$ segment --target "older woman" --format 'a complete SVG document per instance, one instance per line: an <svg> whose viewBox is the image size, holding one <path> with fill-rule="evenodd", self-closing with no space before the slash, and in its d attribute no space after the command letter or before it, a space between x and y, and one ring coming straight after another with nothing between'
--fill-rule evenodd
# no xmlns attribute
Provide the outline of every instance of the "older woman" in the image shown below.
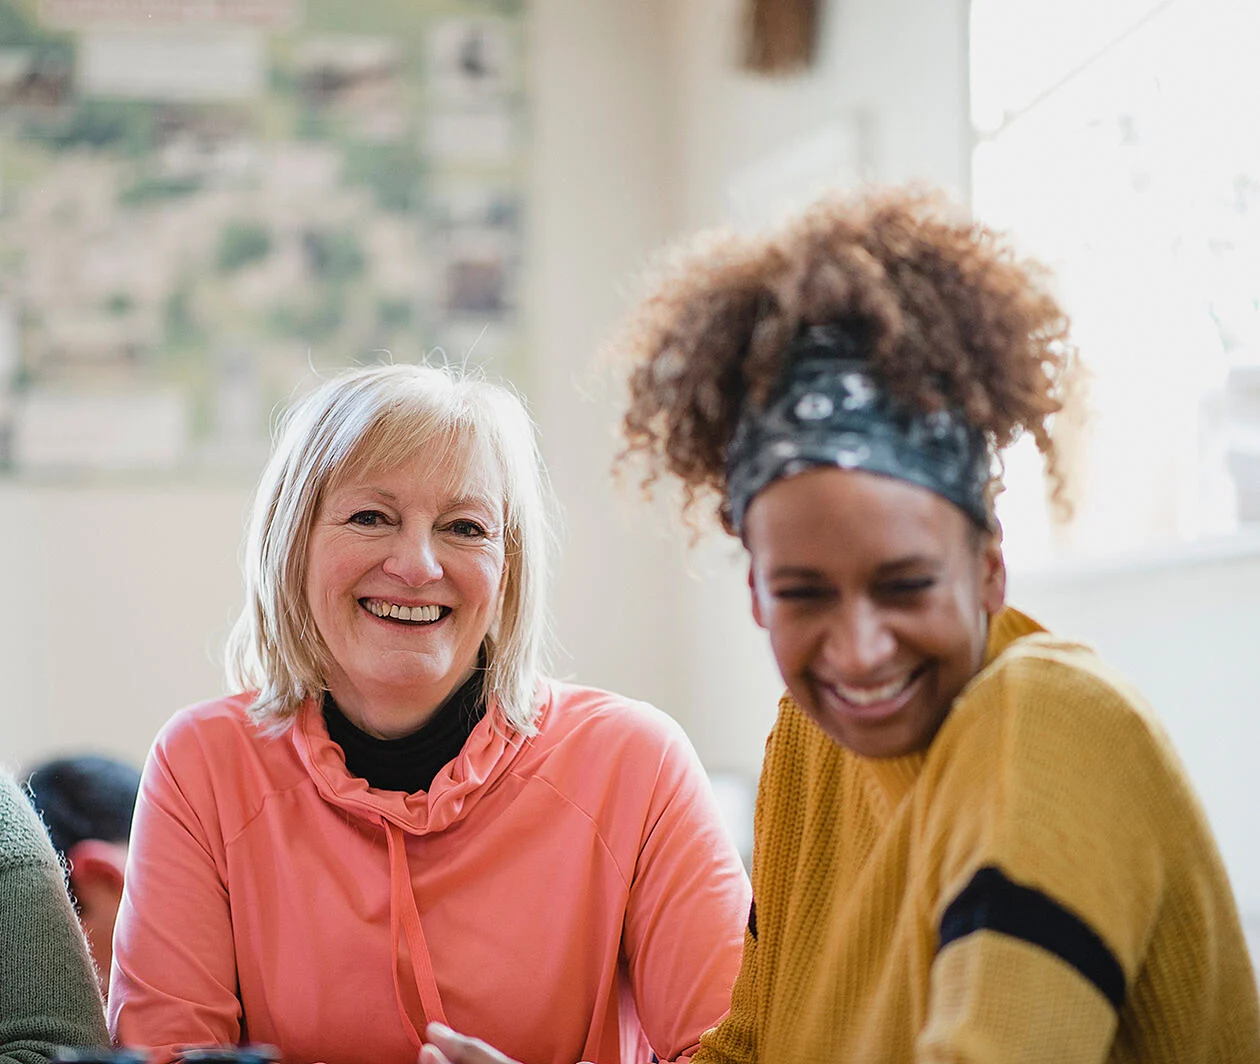
<svg viewBox="0 0 1260 1064"><path fill-rule="evenodd" d="M548 503L531 425L518 399L500 387L431 368L392 366L356 371L328 382L291 410L258 491L245 559L247 602L228 649L231 674L244 692L182 711L161 732L144 769L116 938L109 1010L114 1039L173 1055L178 1045L251 1041L275 1044L286 1061L415 1064L427 1023L447 1024L525 1061L564 1064L685 1057L728 1007L748 894L740 863L725 835L701 768L680 729L656 709L609 693L541 679Z"/></svg>
<svg viewBox="0 0 1260 1064"><path fill-rule="evenodd" d="M753 617L766 631L787 688L767 750L756 813L753 906L730 1017L706 1037L693 1062L1003 1062L1217 1064L1260 1060L1260 1022L1255 983L1229 884L1206 820L1165 734L1139 695L1085 647L1055 637L1004 603L1005 571L993 509L1000 449L1026 431L1057 471L1048 420L1058 409L1068 354L1065 318L1036 275L984 228L945 217L932 201L890 192L862 200L827 199L778 233L759 239L709 238L685 255L633 316L622 342L637 359L625 427L629 449L681 480L691 502L716 497L724 524L747 548Z"/></svg>

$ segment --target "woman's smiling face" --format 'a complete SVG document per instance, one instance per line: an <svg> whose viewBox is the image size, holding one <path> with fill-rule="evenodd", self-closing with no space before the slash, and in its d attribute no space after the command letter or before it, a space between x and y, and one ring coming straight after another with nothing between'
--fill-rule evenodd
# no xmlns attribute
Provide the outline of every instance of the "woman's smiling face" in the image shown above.
<svg viewBox="0 0 1260 1064"><path fill-rule="evenodd" d="M473 670L483 641L499 614L505 573L503 487L495 464L475 448L470 462L435 462L428 447L395 465L378 467L332 486L320 503L307 548L306 600L316 627L334 663L325 681L342 711L361 729L385 739L407 734L421 726Z"/></svg>
<svg viewBox="0 0 1260 1064"><path fill-rule="evenodd" d="M860 471L821 467L774 482L754 497L745 521L744 539L749 552L754 619L768 631L779 668L796 703L835 741L865 757L894 757L921 750L930 744L955 698L983 664L989 619L1003 604L1006 575L996 537L980 532L962 512L940 496L900 480Z"/></svg>

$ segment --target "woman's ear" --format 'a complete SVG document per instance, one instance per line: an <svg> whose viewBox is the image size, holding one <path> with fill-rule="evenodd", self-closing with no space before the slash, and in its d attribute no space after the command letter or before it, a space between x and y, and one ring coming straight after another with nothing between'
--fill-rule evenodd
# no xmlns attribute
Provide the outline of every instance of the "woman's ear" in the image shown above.
<svg viewBox="0 0 1260 1064"><path fill-rule="evenodd" d="M761 601L753 564L750 559L748 571L748 584L751 600L752 615L756 624L763 629L768 627L762 611Z"/></svg>
<svg viewBox="0 0 1260 1064"><path fill-rule="evenodd" d="M979 567L980 601L986 613L991 616L1000 611L1005 603L1006 571L1000 533L985 534L980 547Z"/></svg>

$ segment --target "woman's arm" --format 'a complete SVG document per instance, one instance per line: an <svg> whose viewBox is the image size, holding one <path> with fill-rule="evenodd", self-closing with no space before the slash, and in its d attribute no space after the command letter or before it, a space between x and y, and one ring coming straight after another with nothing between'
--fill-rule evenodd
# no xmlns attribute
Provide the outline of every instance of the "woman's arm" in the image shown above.
<svg viewBox="0 0 1260 1064"><path fill-rule="evenodd" d="M644 769L656 773L652 800L628 901L623 941L636 1008L645 1033L662 1061L689 1060L703 1033L718 1024L730 1009L732 986L738 973L751 896L747 878L721 818L705 772L681 729L675 729L659 763Z"/></svg>
<svg viewBox="0 0 1260 1064"><path fill-rule="evenodd" d="M931 968L927 1019L916 1044L916 1060L923 1063L1009 1061L1097 1064L1109 1058L1121 1009L1141 968L1167 889L1166 839L1174 798L1150 727L1114 688L1064 662L1030 658L1003 668L968 696L970 704L940 732L931 795L920 852L936 855L941 893L934 915L939 946Z"/></svg>
<svg viewBox="0 0 1260 1064"><path fill-rule="evenodd" d="M185 734L160 737L146 763L136 807L122 901L115 932L114 955L109 1001L109 1028L117 1044L153 1047L156 1064L172 1059L179 1044L235 1044L241 1036L241 1011L237 993L236 959L221 836L207 771L198 746Z"/></svg>
<svg viewBox="0 0 1260 1064"><path fill-rule="evenodd" d="M101 1003L82 931L70 906L61 869L36 814L12 780L0 777L0 1019L0 1064L44 1064L58 1045L101 1046L107 1043Z"/></svg>

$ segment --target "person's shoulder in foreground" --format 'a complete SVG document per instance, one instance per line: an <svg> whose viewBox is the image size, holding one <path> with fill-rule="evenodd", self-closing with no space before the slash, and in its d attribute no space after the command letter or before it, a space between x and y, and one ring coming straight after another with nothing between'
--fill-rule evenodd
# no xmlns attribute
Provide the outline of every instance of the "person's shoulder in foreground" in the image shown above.
<svg viewBox="0 0 1260 1064"><path fill-rule="evenodd" d="M102 1007L85 942L66 893L62 871L40 821L17 783L7 774L0 771L0 1061L4 1064L37 1064L50 1058L57 1045L107 1045Z"/></svg>

